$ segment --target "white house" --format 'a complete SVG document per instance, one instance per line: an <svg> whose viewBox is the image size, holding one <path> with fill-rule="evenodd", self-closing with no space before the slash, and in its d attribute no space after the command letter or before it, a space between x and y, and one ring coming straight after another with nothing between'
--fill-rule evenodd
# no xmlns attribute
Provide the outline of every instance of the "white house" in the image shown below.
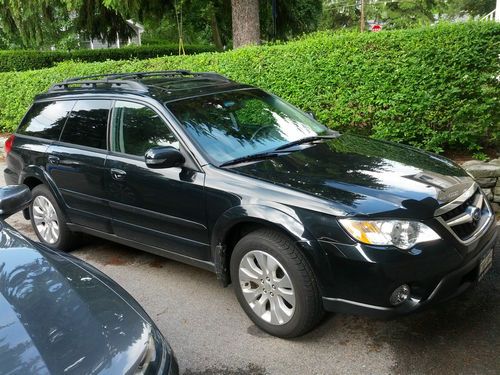
<svg viewBox="0 0 500 375"><path fill-rule="evenodd" d="M145 30L144 26L137 22L130 19L126 21L126 22L133 31L133 36L126 39L120 39L117 34L117 39L115 43L109 44L98 39L93 39L82 41L80 43L81 47L93 49L118 48L128 45L141 45L141 35Z"/></svg>

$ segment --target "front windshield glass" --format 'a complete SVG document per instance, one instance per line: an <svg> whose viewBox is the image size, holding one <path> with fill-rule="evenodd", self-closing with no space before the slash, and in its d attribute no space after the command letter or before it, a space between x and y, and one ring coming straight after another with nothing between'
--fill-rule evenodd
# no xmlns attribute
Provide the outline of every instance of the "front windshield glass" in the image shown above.
<svg viewBox="0 0 500 375"><path fill-rule="evenodd" d="M282 145L308 137L327 135L329 130L306 114L298 110L276 97L257 89L226 92L186 99L168 103L167 106L184 127L189 135L212 162L219 164L239 158L273 150Z"/></svg>

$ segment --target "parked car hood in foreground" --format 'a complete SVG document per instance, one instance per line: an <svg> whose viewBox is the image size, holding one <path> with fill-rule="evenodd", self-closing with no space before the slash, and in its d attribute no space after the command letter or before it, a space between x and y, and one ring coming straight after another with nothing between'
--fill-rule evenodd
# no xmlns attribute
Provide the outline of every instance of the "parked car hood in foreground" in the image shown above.
<svg viewBox="0 0 500 375"><path fill-rule="evenodd" d="M100 280L98 276L73 262L71 258L46 249L36 247L5 224L0 232L0 373L5 374L61 374L108 373L125 374L137 367L137 361L148 344L151 327L132 306Z"/></svg>
<svg viewBox="0 0 500 375"><path fill-rule="evenodd" d="M471 186L473 181L463 169L448 159L410 147L388 142L350 135L342 135L337 138L312 145L306 145L278 157L232 167L232 171L285 187L296 190L336 203L347 214L374 214L391 211L410 212L409 217L431 217L438 206L456 198Z"/></svg>

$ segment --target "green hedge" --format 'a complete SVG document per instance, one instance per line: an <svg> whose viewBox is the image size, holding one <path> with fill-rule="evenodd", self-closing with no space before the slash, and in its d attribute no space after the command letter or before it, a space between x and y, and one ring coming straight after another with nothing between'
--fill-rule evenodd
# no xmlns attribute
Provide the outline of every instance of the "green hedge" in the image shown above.
<svg viewBox="0 0 500 375"><path fill-rule="evenodd" d="M122 48L86 50L75 50L70 52L58 51L9 50L0 51L0 72L20 71L33 70L51 67L60 62L70 60L85 62L97 62L109 60L118 60L145 59L170 55L178 55L178 45L164 45L160 45L136 47L131 46ZM215 51L214 47L203 45L186 45L185 50L186 54L192 54Z"/></svg>
<svg viewBox="0 0 500 375"><path fill-rule="evenodd" d="M335 129L370 135L379 138L406 143L438 152L448 149L467 149L475 151L487 146L498 146L500 133L499 124L499 84L500 24L485 22L456 24L447 24L426 28L375 33L320 33L287 44L244 48L222 53L205 53L186 57L174 56L147 60L88 63L64 62L53 68L36 71L0 74L0 123L4 130L14 130L36 93L44 91L53 83L72 76L102 73L171 69L188 69L196 71L217 71L235 80L260 86L286 99L306 111L313 111L320 121Z"/></svg>

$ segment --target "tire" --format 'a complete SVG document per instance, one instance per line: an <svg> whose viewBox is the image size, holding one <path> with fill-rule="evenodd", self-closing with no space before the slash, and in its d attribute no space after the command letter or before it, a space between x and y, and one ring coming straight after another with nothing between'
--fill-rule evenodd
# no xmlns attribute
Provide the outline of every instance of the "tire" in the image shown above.
<svg viewBox="0 0 500 375"><path fill-rule="evenodd" d="M302 335L314 328L321 319L324 312L315 276L309 263L301 251L293 241L281 233L268 229L260 229L247 235L240 240L235 247L231 257L230 268L231 276L237 298L243 309L249 317L256 325L269 334L284 338L290 338ZM263 268L260 263L267 264Z"/></svg>
<svg viewBox="0 0 500 375"><path fill-rule="evenodd" d="M76 242L76 235L66 226L65 217L55 199L50 191L46 186L42 184L35 187L32 191L32 200L29 209L30 217L32 226L40 242L45 245L56 250L67 251L71 250L74 246ZM57 232L57 237L53 234ZM57 229L56 231L50 229Z"/></svg>

